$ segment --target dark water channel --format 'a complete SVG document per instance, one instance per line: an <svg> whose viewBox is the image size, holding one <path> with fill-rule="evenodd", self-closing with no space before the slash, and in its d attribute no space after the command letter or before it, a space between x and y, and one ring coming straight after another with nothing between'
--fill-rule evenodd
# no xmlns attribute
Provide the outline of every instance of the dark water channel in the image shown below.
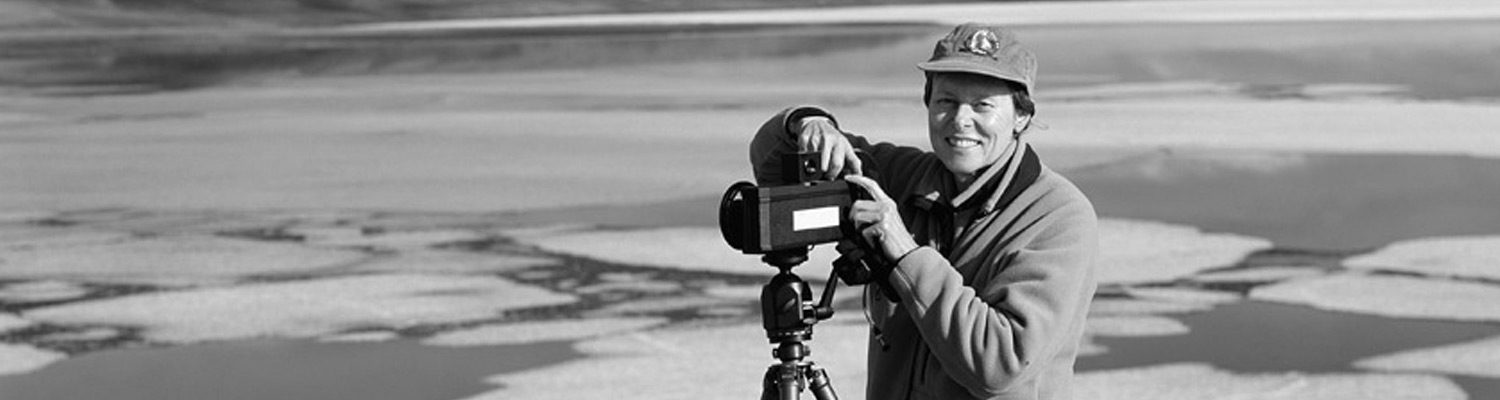
<svg viewBox="0 0 1500 400"><path fill-rule="evenodd" d="M69 359L27 375L0 377L0 400L155 400L172 399L195 400L332 399L385 400L452 400L494 390L497 386L484 382L489 376L545 366L581 357L567 342L550 342L537 344L469 347L438 347L407 340L378 343L328 343L282 340L274 341L244 341L161 348L103 351Z"/></svg>
<svg viewBox="0 0 1500 400"><path fill-rule="evenodd" d="M1366 372L1354 368L1353 363L1360 359L1412 349L1438 346L1481 339L1500 335L1500 325L1442 321L1397 319L1317 310L1305 307L1251 301L1221 306L1209 312L1174 317L1190 327L1191 333L1184 335L1137 338L1097 338L1098 343L1108 348L1108 352L1097 356L1081 358L1077 367L1080 372L1184 362L1206 363L1235 373L1282 373L1292 371L1308 373L1345 373ZM1500 399L1500 379L1449 376L1475 399Z"/></svg>
<svg viewBox="0 0 1500 400"><path fill-rule="evenodd" d="M1434 236L1500 234L1500 160L1448 155L1241 153L1199 153L1162 151L1115 163L1066 173L1093 201L1100 216L1152 220L1192 225L1212 232L1228 232L1266 238L1282 249L1368 251L1395 241ZM1255 165L1253 159L1271 159L1275 166L1238 167L1234 165Z"/></svg>

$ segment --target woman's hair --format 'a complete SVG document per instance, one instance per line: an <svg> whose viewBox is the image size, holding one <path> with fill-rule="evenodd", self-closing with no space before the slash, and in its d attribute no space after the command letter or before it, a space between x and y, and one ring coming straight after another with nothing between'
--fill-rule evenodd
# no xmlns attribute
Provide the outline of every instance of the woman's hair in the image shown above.
<svg viewBox="0 0 1500 400"><path fill-rule="evenodd" d="M1018 114L1029 116L1035 116L1035 104L1030 95L1021 84L1011 81L992 77L984 75L972 74L973 75L980 76L1004 83L1011 89L1012 93L1011 97L1014 107ZM926 78L923 100L924 105L930 104L932 91L933 79L936 74L943 74L944 72L929 72L925 74ZM1026 127L1022 127L1021 131L1027 130L1031 126L1029 121ZM947 73L964 73L962 72L945 72Z"/></svg>

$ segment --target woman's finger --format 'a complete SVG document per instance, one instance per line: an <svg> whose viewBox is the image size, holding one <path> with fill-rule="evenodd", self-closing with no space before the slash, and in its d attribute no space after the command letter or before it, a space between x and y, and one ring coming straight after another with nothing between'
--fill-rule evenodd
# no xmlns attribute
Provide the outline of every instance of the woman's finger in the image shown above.
<svg viewBox="0 0 1500 400"><path fill-rule="evenodd" d="M828 164L825 170L827 179L836 179L845 168L845 158L844 153L848 151L848 143L841 140L833 140L826 153L823 155Z"/></svg>
<svg viewBox="0 0 1500 400"><path fill-rule="evenodd" d="M883 203L888 203L893 205L895 203L885 193L876 182L868 178L861 176L847 176L846 180L859 186L869 193L875 201Z"/></svg>

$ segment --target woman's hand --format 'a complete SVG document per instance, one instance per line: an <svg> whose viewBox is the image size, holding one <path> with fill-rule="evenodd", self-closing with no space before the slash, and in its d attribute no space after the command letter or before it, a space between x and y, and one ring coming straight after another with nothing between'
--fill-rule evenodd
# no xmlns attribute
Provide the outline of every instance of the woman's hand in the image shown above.
<svg viewBox="0 0 1500 400"><path fill-rule="evenodd" d="M837 179L848 167L850 175L858 175L862 173L862 166L853 146L829 118L813 116L800 119L796 125L799 151L804 152L819 152L821 170L825 172L825 179Z"/></svg>
<svg viewBox="0 0 1500 400"><path fill-rule="evenodd" d="M919 247L904 225L895 203L879 186L874 180L861 176L846 176L846 180L859 186L872 196L875 200L859 200L854 202L851 208L849 217L866 241L874 248L879 250L892 264L911 251Z"/></svg>

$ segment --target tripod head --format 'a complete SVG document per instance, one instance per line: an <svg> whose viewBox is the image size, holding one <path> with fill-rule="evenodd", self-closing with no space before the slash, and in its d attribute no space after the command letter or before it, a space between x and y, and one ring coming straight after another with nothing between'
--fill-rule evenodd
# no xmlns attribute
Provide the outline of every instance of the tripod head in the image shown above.
<svg viewBox="0 0 1500 400"><path fill-rule="evenodd" d="M813 304L810 286L790 271L807 260L808 247L797 249L774 251L761 257L764 262L777 268L779 272L762 289L761 297L763 324L770 343L778 345L772 355L780 361L768 369L763 381L762 400L798 400L803 389L810 389L817 400L838 400L826 371L813 365L812 361L805 360L811 351L804 342L812 340L813 324L833 316L832 302L837 284L836 272L829 275L820 303Z"/></svg>
<svg viewBox="0 0 1500 400"><path fill-rule="evenodd" d="M762 288L761 297L763 324L769 341L774 344L791 342L798 343L811 339L813 325L822 320L830 318L834 313L832 306L833 296L837 283L833 275L829 277L820 302L816 304L812 302L812 293L809 285L795 274L791 272L797 265L807 260L806 248L771 252L762 257L763 261L776 267L780 271Z"/></svg>

